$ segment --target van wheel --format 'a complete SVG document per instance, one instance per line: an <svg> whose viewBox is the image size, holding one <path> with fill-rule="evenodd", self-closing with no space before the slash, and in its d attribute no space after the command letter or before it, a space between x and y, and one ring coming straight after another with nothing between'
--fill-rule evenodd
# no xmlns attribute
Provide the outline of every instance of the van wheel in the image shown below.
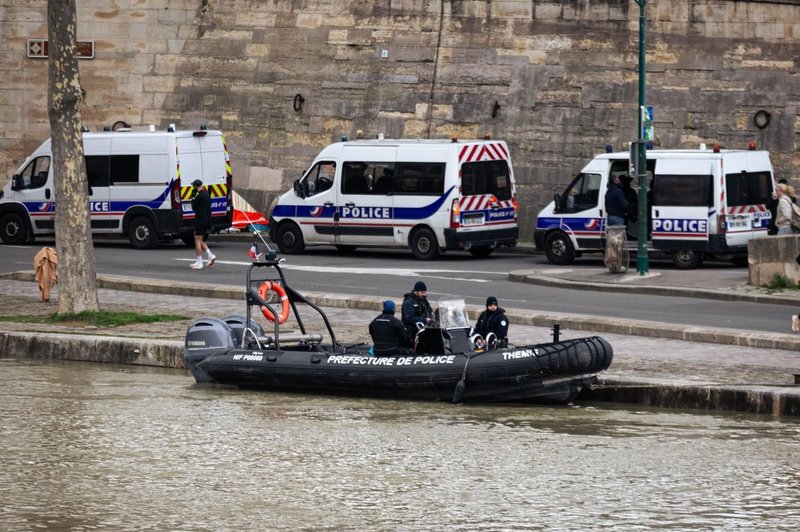
<svg viewBox="0 0 800 532"><path fill-rule="evenodd" d="M28 240L27 227L21 215L14 213L10 213L0 217L0 238L5 244L16 245L20 245L25 244Z"/></svg>
<svg viewBox="0 0 800 532"><path fill-rule="evenodd" d="M150 249L154 247L157 241L157 235L152 221L148 217L141 216L134 219L130 224L128 230L128 234L129 240L132 246L137 249Z"/></svg>
<svg viewBox="0 0 800 532"><path fill-rule="evenodd" d="M690 250L680 250L672 252L672 261L675 266L680 269L694 269L699 267L703 261L703 256L701 252Z"/></svg>
<svg viewBox="0 0 800 532"><path fill-rule="evenodd" d="M342 253L346 254L354 252L357 248L357 246L351 245L344 245L338 244L340 245L335 245L335 248Z"/></svg>
<svg viewBox="0 0 800 532"><path fill-rule="evenodd" d="M303 237L299 227L293 224L287 224L280 226L276 233L276 243L281 253L288 254L296 254L301 253L304 249Z"/></svg>
<svg viewBox="0 0 800 532"><path fill-rule="evenodd" d="M549 234L545 241L545 253L549 262L558 265L567 265L572 263L575 257L575 250L568 236L564 233L560 231L556 231Z"/></svg>
<svg viewBox="0 0 800 532"><path fill-rule="evenodd" d="M489 256L494 252L494 248L487 246L482 246L480 247L474 247L469 249L469 253L473 256L479 258L484 258Z"/></svg>
<svg viewBox="0 0 800 532"><path fill-rule="evenodd" d="M411 241L411 246L412 252L415 258L421 260L432 260L437 258L439 254L438 242L435 235L430 229L423 228L416 231L413 235Z"/></svg>

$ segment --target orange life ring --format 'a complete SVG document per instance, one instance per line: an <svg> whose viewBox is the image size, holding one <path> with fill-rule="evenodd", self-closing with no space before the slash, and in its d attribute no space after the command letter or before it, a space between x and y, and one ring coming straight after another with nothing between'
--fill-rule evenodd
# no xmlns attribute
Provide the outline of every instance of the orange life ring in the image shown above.
<svg viewBox="0 0 800 532"><path fill-rule="evenodd" d="M271 281L265 281L260 285L258 292L261 297L265 300L267 300L267 295L270 290L272 290L276 292L280 299L281 305L281 311L278 317L278 323L282 324L288 320L290 309L288 297L285 290L279 283ZM261 306L262 313L266 319L273 322L275 321L275 317L270 309L265 306Z"/></svg>

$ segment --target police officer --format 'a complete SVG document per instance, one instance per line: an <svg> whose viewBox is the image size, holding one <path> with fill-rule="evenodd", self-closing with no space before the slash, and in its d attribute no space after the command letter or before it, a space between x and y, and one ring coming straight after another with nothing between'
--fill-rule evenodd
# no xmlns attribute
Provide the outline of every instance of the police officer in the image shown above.
<svg viewBox="0 0 800 532"><path fill-rule="evenodd" d="M507 337L509 327L509 323L504 310L498 306L498 301L496 297L491 296L486 299L486 309L479 317L475 327L475 331L485 338L490 332L495 334L497 341L497 346L488 346L489 348L498 347L506 347L508 342Z"/></svg>
<svg viewBox="0 0 800 532"><path fill-rule="evenodd" d="M374 344L373 351L376 356L396 356L407 355L411 353L408 347L408 339L406 334L406 330L401 321L394 316L395 312L395 302L388 300L383 302L383 312L372 321L369 326L369 332Z"/></svg>
<svg viewBox="0 0 800 532"><path fill-rule="evenodd" d="M402 306L402 322L405 327L409 337L414 337L419 329L418 324L425 326L432 321L433 315L433 311L426 297L427 291L425 283L421 281L417 281L412 292L405 294Z"/></svg>

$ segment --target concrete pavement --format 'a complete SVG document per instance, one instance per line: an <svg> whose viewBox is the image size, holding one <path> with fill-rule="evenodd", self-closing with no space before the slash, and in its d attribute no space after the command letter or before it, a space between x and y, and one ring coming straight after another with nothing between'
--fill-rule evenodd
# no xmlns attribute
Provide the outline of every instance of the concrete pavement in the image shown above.
<svg viewBox="0 0 800 532"><path fill-rule="evenodd" d="M589 399L684 408L735 410L782 415L800 415L800 386L794 386L795 374L800 374L800 337L791 333L778 335L746 331L725 331L599 318L595 316L540 313L508 309L512 327L510 335L516 345L551 341L554 322L562 327L562 338L586 337L589 331L601 333L614 347L615 357L611 368L601 376L601 385L583 397ZM181 367L182 340L190 317L244 314L243 289L193 283L164 282L109 276L98 276L99 296L103 308L128 308L146 312L170 312L185 315L188 320L101 330L26 323L0 322L0 352L7 356L41 356ZM715 293L749 297L754 301L766 295L740 286L739 274L703 281L709 274L699 270L687 277L681 270L681 286L668 286L678 278L668 274L624 281L624 275L565 268L555 272L528 271L511 273L512 279L524 282L560 283L573 288L612 289L622 286L643 290L668 289L698 291L697 284L707 282ZM340 342L368 342L367 325L381 307L379 298L306 293L307 297L324 308L333 323ZM13 314L46 314L55 312L55 303L39 303L32 272L18 272L0 278L0 296L6 309L13 308ZM792 305L797 298L789 293L768 295ZM787 330L792 310L787 306ZM470 308L473 318L479 308Z"/></svg>

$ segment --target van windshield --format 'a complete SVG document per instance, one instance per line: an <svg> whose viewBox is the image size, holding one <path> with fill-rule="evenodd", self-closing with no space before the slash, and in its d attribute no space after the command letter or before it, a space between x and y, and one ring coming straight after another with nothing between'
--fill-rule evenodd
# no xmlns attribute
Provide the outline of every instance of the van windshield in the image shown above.
<svg viewBox="0 0 800 532"><path fill-rule="evenodd" d="M512 192L509 168L506 160L497 160L493 161L483 161L466 163L461 166L462 180L462 192L463 196L475 195L492 194L500 201L512 199Z"/></svg>

